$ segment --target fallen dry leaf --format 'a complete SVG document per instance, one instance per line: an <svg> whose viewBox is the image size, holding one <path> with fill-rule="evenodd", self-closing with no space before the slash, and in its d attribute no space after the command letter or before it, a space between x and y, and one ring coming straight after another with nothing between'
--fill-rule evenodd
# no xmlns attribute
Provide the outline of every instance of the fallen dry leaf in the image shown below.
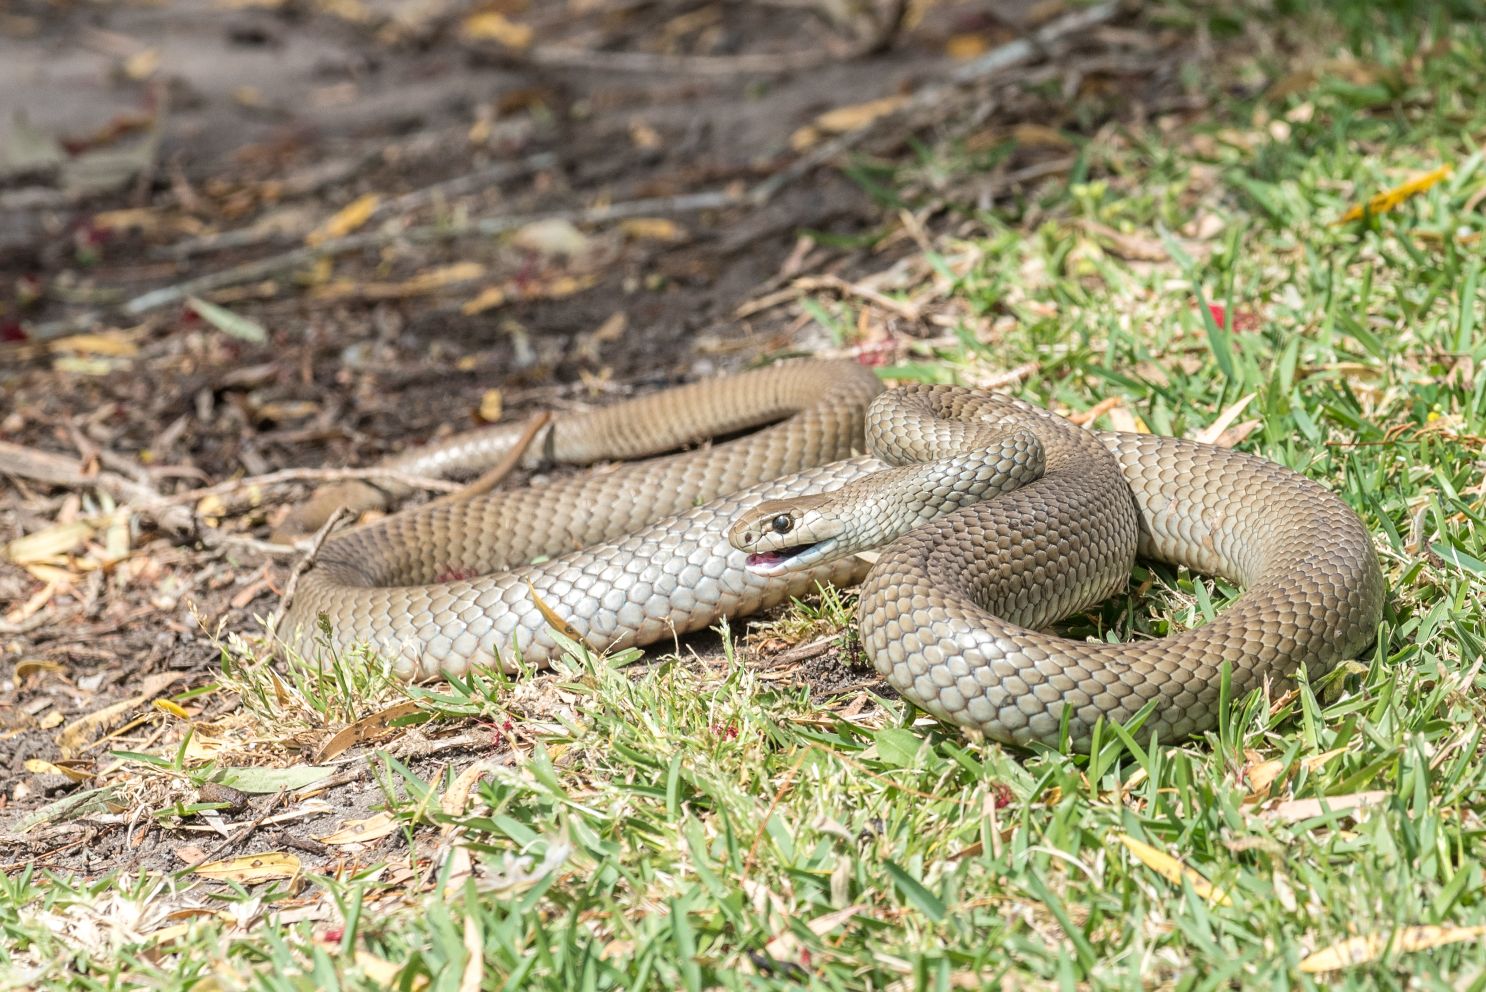
<svg viewBox="0 0 1486 992"><path fill-rule="evenodd" d="M327 835L317 836L317 840L330 845L342 845L367 843L392 834L399 829L399 821L389 813L381 812L367 818L346 821L341 828Z"/></svg>
<svg viewBox="0 0 1486 992"><path fill-rule="evenodd" d="M344 237L361 227L372 215L380 205L381 199L377 194L364 194L343 208L306 236L306 243L313 246Z"/></svg>
<svg viewBox="0 0 1486 992"><path fill-rule="evenodd" d="M1256 394L1251 393L1244 396L1227 407L1220 414L1213 422L1191 436L1193 440L1208 444L1215 444L1218 439L1251 402L1255 399Z"/></svg>
<svg viewBox="0 0 1486 992"><path fill-rule="evenodd" d="M384 739L398 732L402 728L392 727L393 722L419 711L414 702L404 702L390 706L361 718L340 730L324 743L312 760L317 763L328 760L356 745Z"/></svg>
<svg viewBox="0 0 1486 992"><path fill-rule="evenodd" d="M1385 802L1389 794L1381 789L1338 796L1299 799L1284 801L1261 811L1260 815L1263 819L1284 822L1294 822L1324 815L1328 812L1357 811Z"/></svg>
<svg viewBox="0 0 1486 992"><path fill-rule="evenodd" d="M1334 226L1348 223L1370 215L1378 215L1392 210L1413 197L1428 190L1452 174L1452 166L1446 164L1432 171L1413 178L1399 185L1371 197L1365 204L1352 206L1341 218L1333 222Z"/></svg>
<svg viewBox="0 0 1486 992"><path fill-rule="evenodd" d="M1486 935L1486 926L1457 927L1453 926L1413 925L1394 932L1372 934L1350 938L1317 951L1303 959L1298 966L1301 972L1312 974L1339 970L1375 961L1390 950L1399 953L1414 952L1461 942L1478 940Z"/></svg>
<svg viewBox="0 0 1486 992"><path fill-rule="evenodd" d="M48 347L52 352L69 352L85 355L92 355L108 357L136 357L140 348L130 336L121 331L108 331L106 332L71 335L54 340Z"/></svg>
<svg viewBox="0 0 1486 992"><path fill-rule="evenodd" d="M472 316L502 305L507 301L507 294L504 288L500 286L488 286L473 298L465 302L461 307L461 312L467 316Z"/></svg>
<svg viewBox="0 0 1486 992"><path fill-rule="evenodd" d="M1230 899L1222 889L1212 885L1208 880L1170 855L1148 844L1127 835L1121 834L1115 836L1131 853L1140 862L1174 884L1188 883L1199 896L1222 905L1229 905Z"/></svg>
<svg viewBox="0 0 1486 992"><path fill-rule="evenodd" d="M486 423L496 423L501 419L503 412L503 392L498 388L491 388L483 391L477 410L477 418Z"/></svg>
<svg viewBox="0 0 1486 992"><path fill-rule="evenodd" d="M622 221L619 226L626 235L637 240L656 241L672 243L685 240L688 236L684 229L670 219L653 217L634 217Z"/></svg>
<svg viewBox="0 0 1486 992"><path fill-rule="evenodd" d="M530 45L534 34L533 29L529 26L515 22L495 11L482 11L465 18L461 25L461 34L468 40L489 40L517 50L523 50Z"/></svg>
<svg viewBox="0 0 1486 992"><path fill-rule="evenodd" d="M283 852L267 852L259 854L246 855L226 860L206 863L193 868L193 872L206 878L250 884L280 879L293 878L300 873L301 863L297 856Z"/></svg>

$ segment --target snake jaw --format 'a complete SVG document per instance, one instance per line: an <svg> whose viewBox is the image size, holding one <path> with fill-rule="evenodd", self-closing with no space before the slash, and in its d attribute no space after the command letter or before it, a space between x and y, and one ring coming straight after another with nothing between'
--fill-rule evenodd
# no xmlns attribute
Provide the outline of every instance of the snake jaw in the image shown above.
<svg viewBox="0 0 1486 992"><path fill-rule="evenodd" d="M779 576L811 567L841 556L837 550L838 540L833 536L816 541L751 552L747 555L746 564L748 571L766 577Z"/></svg>

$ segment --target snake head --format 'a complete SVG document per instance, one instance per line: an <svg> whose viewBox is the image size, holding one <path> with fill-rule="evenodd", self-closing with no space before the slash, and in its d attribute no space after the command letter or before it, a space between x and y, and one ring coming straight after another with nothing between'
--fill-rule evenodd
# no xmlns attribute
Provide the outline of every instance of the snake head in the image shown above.
<svg viewBox="0 0 1486 992"><path fill-rule="evenodd" d="M843 529L840 521L821 511L826 496L803 496L789 499L764 501L741 515L729 528L728 539L734 548L748 553L747 568L756 574L774 576L809 567L841 555L834 543Z"/></svg>

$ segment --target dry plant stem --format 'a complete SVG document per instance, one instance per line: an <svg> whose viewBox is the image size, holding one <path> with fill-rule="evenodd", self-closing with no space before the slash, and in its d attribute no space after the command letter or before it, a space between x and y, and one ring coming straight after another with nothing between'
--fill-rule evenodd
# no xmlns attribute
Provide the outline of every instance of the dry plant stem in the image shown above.
<svg viewBox="0 0 1486 992"><path fill-rule="evenodd" d="M726 56L672 54L635 51L604 51L561 45L540 46L525 53L520 60L535 65L584 68L593 70L650 73L671 73L704 76L730 76L748 74L774 75L805 70L840 61L845 61L869 53L877 43L875 38L870 45L859 45L840 54L812 51L774 54L754 53Z"/></svg>
<svg viewBox="0 0 1486 992"><path fill-rule="evenodd" d="M259 828L270 815L282 806L286 797L286 790L280 789L264 807L259 814L204 855L196 864L206 864L215 860L228 850L244 841Z"/></svg>
<svg viewBox="0 0 1486 992"><path fill-rule="evenodd" d="M522 458L543 428L552 420L552 413L543 410L532 417L513 447L493 466L463 488L439 498L432 502L460 502L490 491L519 466Z"/></svg>
<svg viewBox="0 0 1486 992"><path fill-rule="evenodd" d="M292 602L300 578L314 563L321 547L332 531L342 520L351 515L349 509L340 505L313 536L306 554L296 565L290 576L279 605L270 619L268 625L270 633L277 631L285 613Z"/></svg>
<svg viewBox="0 0 1486 992"><path fill-rule="evenodd" d="M244 477L213 485L166 495L157 495L151 504L144 505L139 509L148 510L161 506L200 501L202 498L228 496L255 487L266 487L298 482L385 481L416 489L452 494L462 488L459 484L440 479L408 474L384 468L369 467L365 468L294 468L279 470L261 475Z"/></svg>
<svg viewBox="0 0 1486 992"><path fill-rule="evenodd" d="M740 306L734 314L741 319L790 301L808 293L823 290L833 290L843 295L856 297L911 322L918 322L922 316L921 309L915 304L894 299L868 287L853 283L834 275L798 277L791 286Z"/></svg>
<svg viewBox="0 0 1486 992"><path fill-rule="evenodd" d="M840 645L841 635L831 635L777 652L771 652L763 661L765 670L783 667L824 655Z"/></svg>

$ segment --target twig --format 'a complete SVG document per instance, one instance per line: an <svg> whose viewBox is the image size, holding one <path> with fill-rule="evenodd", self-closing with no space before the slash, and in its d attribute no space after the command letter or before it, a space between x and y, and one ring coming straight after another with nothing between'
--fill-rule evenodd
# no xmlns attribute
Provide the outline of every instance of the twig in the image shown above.
<svg viewBox="0 0 1486 992"><path fill-rule="evenodd" d="M794 646L778 653L771 654L762 660L766 666L765 670L779 668L824 655L841 644L840 634L834 634L803 644Z"/></svg>
<svg viewBox="0 0 1486 992"><path fill-rule="evenodd" d="M286 790L280 789L254 818L205 854L195 865L212 862L228 849L242 842L258 829L271 814L282 805L286 796Z"/></svg>
<svg viewBox="0 0 1486 992"><path fill-rule="evenodd" d="M1026 37L1009 42L983 54L957 67L951 74L951 79L957 83L970 82L1032 60L1066 35L1097 26L1111 19L1119 13L1122 0L1109 0L1104 3L1068 14L1043 26Z"/></svg>
<svg viewBox="0 0 1486 992"><path fill-rule="evenodd" d="M542 410L532 417L515 443L500 460L467 485L431 502L438 503L453 503L462 502L491 490L520 464L522 458L538 435L552 421L552 412Z"/></svg>
<svg viewBox="0 0 1486 992"><path fill-rule="evenodd" d="M278 606L268 621L268 629L276 635L283 618L293 600L299 579L312 566L320 551L321 547L335 526L343 519L350 515L350 511L344 506L338 506L314 535L304 556L296 565L291 573Z"/></svg>
<svg viewBox="0 0 1486 992"><path fill-rule="evenodd" d="M869 44L858 44L840 53L816 50L782 53L746 53L734 55L705 55L596 50L564 45L537 46L517 56L518 61L541 66L572 67L611 72L668 73L704 76L728 76L748 74L774 75L805 70L836 62L848 61L871 53L879 43L875 37Z"/></svg>
<svg viewBox="0 0 1486 992"><path fill-rule="evenodd" d="M158 506L194 502L208 497L229 495L254 487L265 487L297 482L385 481L411 488L447 493L457 492L461 488L460 484L446 480L408 474L391 469L370 467L366 468L289 468L255 476L249 476L213 485L166 495L157 495L151 504L138 508L148 510Z"/></svg>
<svg viewBox="0 0 1486 992"><path fill-rule="evenodd" d="M787 288L743 304L734 313L741 319L790 301L810 292L826 289L833 290L848 296L854 296L895 314L910 322L918 322L922 316L921 308L914 304L896 300L868 287L852 283L838 276L828 275L799 277Z"/></svg>

